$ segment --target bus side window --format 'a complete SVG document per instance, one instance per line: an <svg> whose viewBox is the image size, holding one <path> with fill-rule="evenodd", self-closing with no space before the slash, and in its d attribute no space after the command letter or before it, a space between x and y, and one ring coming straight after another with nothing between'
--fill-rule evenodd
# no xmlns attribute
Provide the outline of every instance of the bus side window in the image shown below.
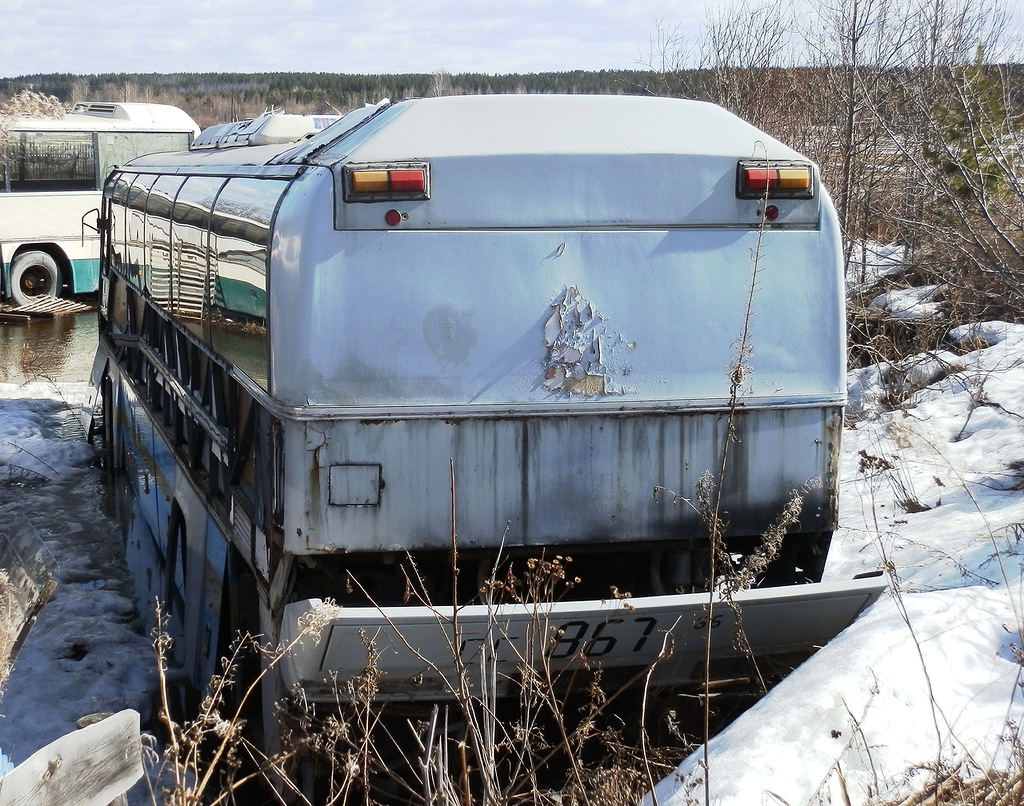
<svg viewBox="0 0 1024 806"><path fill-rule="evenodd" d="M148 289L154 300L165 310L172 310L172 266L173 260L171 238L171 217L173 202L184 180L183 178L170 175L164 175L157 178L150 191L146 205L146 239L149 243L148 264Z"/></svg>
<svg viewBox="0 0 1024 806"><path fill-rule="evenodd" d="M130 280L138 289L147 287L148 262L146 258L145 227L145 211L150 187L155 179L151 176L137 176L128 192L124 213L125 219L125 255Z"/></svg>
<svg viewBox="0 0 1024 806"><path fill-rule="evenodd" d="M134 178L133 175L118 174L114 179L110 191L110 214L109 245L111 258L114 268L119 269L126 260L126 234L125 221L126 203L129 189Z"/></svg>
<svg viewBox="0 0 1024 806"><path fill-rule="evenodd" d="M208 312L212 304L213 293L211 289L211 260L209 242L210 213L217 195L226 180L219 177L192 176L188 178L176 197L173 210L172 247L174 266L171 291L174 312L183 317L198 320Z"/></svg>

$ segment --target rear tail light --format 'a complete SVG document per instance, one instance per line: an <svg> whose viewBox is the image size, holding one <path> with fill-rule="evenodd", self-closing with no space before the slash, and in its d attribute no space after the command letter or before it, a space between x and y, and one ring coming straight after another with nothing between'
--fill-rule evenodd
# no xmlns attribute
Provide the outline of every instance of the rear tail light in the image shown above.
<svg viewBox="0 0 1024 806"><path fill-rule="evenodd" d="M344 167L344 196L346 202L360 202L422 200L429 199L429 167L427 163L391 163L387 164L351 164Z"/></svg>
<svg viewBox="0 0 1024 806"><path fill-rule="evenodd" d="M760 160L741 160L737 167L737 197L747 199L782 198L808 199L814 197L814 170L810 163Z"/></svg>

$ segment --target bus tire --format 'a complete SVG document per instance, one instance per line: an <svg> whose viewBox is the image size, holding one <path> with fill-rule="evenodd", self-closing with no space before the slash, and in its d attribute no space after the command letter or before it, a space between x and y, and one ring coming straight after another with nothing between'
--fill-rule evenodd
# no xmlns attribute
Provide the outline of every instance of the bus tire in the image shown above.
<svg viewBox="0 0 1024 806"><path fill-rule="evenodd" d="M45 296L58 297L61 289L61 277L59 268L53 257L43 251L30 251L19 255L13 261L11 271L11 295L17 305L28 305L38 297Z"/></svg>

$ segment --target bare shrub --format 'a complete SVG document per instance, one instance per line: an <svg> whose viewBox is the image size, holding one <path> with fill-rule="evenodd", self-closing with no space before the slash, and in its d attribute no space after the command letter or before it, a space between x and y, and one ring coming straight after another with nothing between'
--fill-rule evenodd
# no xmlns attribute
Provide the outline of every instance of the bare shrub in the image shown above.
<svg viewBox="0 0 1024 806"><path fill-rule="evenodd" d="M448 678L450 690L426 715L418 716L379 697L381 677L375 640L363 634L366 670L354 679L334 682L333 701L312 702L299 690L277 703L276 749L268 752L249 735L244 716L270 673L294 646L269 648L251 636L240 640L211 682L195 716L180 723L173 718L167 668L173 645L161 622L154 634L163 693L161 713L168 744L152 776L158 782L153 801L178 806L206 800L216 804L260 792L301 804L406 803L436 806L536 804L586 804L638 802L654 782L670 772L682 752L677 743L651 749L636 705L638 686L606 690L599 670L555 671L545 649L560 638L548 622L544 608L578 581L568 571L569 557L540 558L528 562L518 573L504 565L483 584L480 595L492 604L511 601L532 608L531 635L524 642L527 652L517 661L516 679L511 682L484 641L482 662L471 667L462 663L458 647L452 646L456 675ZM262 661L262 671L253 681L240 678L244 653L255 653ZM334 606L326 602L318 617L301 626L305 634L314 635L330 620ZM632 692L628 705L616 710L626 689ZM422 581L410 580L410 591L422 590ZM499 685L511 684L511 692L500 693ZM451 629L457 632L457 611Z"/></svg>
<svg viewBox="0 0 1024 806"><path fill-rule="evenodd" d="M1006 5L996 0L962 0L912 5L851 0L825 0L792 26L776 0L750 1L708 15L701 41L688 41L675 29L660 22L647 63L655 77L652 91L706 98L722 105L814 158L835 202L845 238L846 261L851 266L858 245L871 241L905 246L913 282L943 285L947 318L954 324L991 317L1018 321L1024 304L1024 183L1020 157L1024 150L1024 106L1018 91L1019 67L1000 64L1008 34ZM865 305L852 301L851 339L855 348L897 358L918 351L924 339L904 322L889 328L886 316L865 315Z"/></svg>
<svg viewBox="0 0 1024 806"><path fill-rule="evenodd" d="M64 105L55 96L43 94L30 89L24 89L13 96L0 107L0 114L15 117L44 118L63 118L66 111Z"/></svg>
<svg viewBox="0 0 1024 806"><path fill-rule="evenodd" d="M268 755L247 733L245 715L251 704L259 698L260 687L294 646L266 647L254 636L241 636L234 645L231 656L222 660L222 672L212 679L195 715L179 723L173 716L168 670L174 643L166 630L166 618L157 602L157 625L154 631L154 646L157 656L161 701L159 714L166 732L166 747L151 775L156 782L152 802L167 806L188 806L192 804L233 802L238 792L248 792L251 785L262 785L270 791L292 790L292 795L299 794L285 772L293 765L301 746L289 746ZM301 626L300 636L317 635L326 625L324 610L332 605L326 603L324 608L312 611ZM242 680L238 671L248 651L262 659L262 670L251 680Z"/></svg>

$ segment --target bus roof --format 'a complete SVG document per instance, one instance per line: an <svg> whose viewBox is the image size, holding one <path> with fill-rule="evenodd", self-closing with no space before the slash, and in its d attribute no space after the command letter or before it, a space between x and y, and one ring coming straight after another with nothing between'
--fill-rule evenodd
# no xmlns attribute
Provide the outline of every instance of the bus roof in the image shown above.
<svg viewBox="0 0 1024 806"><path fill-rule="evenodd" d="M15 117L10 119L8 126L12 130L90 131L94 130L175 131L189 132L195 137L201 132L198 124L183 110L174 106L163 104L120 102L78 102L62 117Z"/></svg>
<svg viewBox="0 0 1024 806"><path fill-rule="evenodd" d="M353 130L342 121L289 153L279 161L332 164L340 160L363 162L408 158L486 157L505 155L605 154L626 155L656 154L669 155L769 156L775 159L798 159L800 154L719 106L705 102L660 97L591 95L534 95L452 96L404 101L387 106L368 118L370 122Z"/></svg>
<svg viewBox="0 0 1024 806"><path fill-rule="evenodd" d="M157 154L133 160L124 169L143 173L198 174L284 178L305 174L309 166L330 171L335 190L335 225L338 230L375 229L385 224L374 202L402 199L405 228L445 229L449 228L623 226L751 226L759 221L736 187L741 160L769 160L802 165L809 176L810 162L799 153L722 108L706 102L642 96L550 95L484 95L416 99L357 109L310 139L297 143ZM419 175L421 186L412 196L392 189L360 198L352 195L351 178L357 170L369 177L394 170ZM804 195L788 200L778 225L812 227L818 222L817 184Z"/></svg>
<svg viewBox="0 0 1024 806"><path fill-rule="evenodd" d="M415 99L356 109L313 137L301 142L234 149L213 149L177 155L155 155L132 163L143 168L166 166L177 172L192 166L202 170L220 166L296 165L307 164L334 165L345 162L371 162L413 158L424 160L453 157L484 157L506 155L641 155L646 154L768 157L774 159L802 159L796 151L722 108L702 101L634 96L556 95L486 95Z"/></svg>

